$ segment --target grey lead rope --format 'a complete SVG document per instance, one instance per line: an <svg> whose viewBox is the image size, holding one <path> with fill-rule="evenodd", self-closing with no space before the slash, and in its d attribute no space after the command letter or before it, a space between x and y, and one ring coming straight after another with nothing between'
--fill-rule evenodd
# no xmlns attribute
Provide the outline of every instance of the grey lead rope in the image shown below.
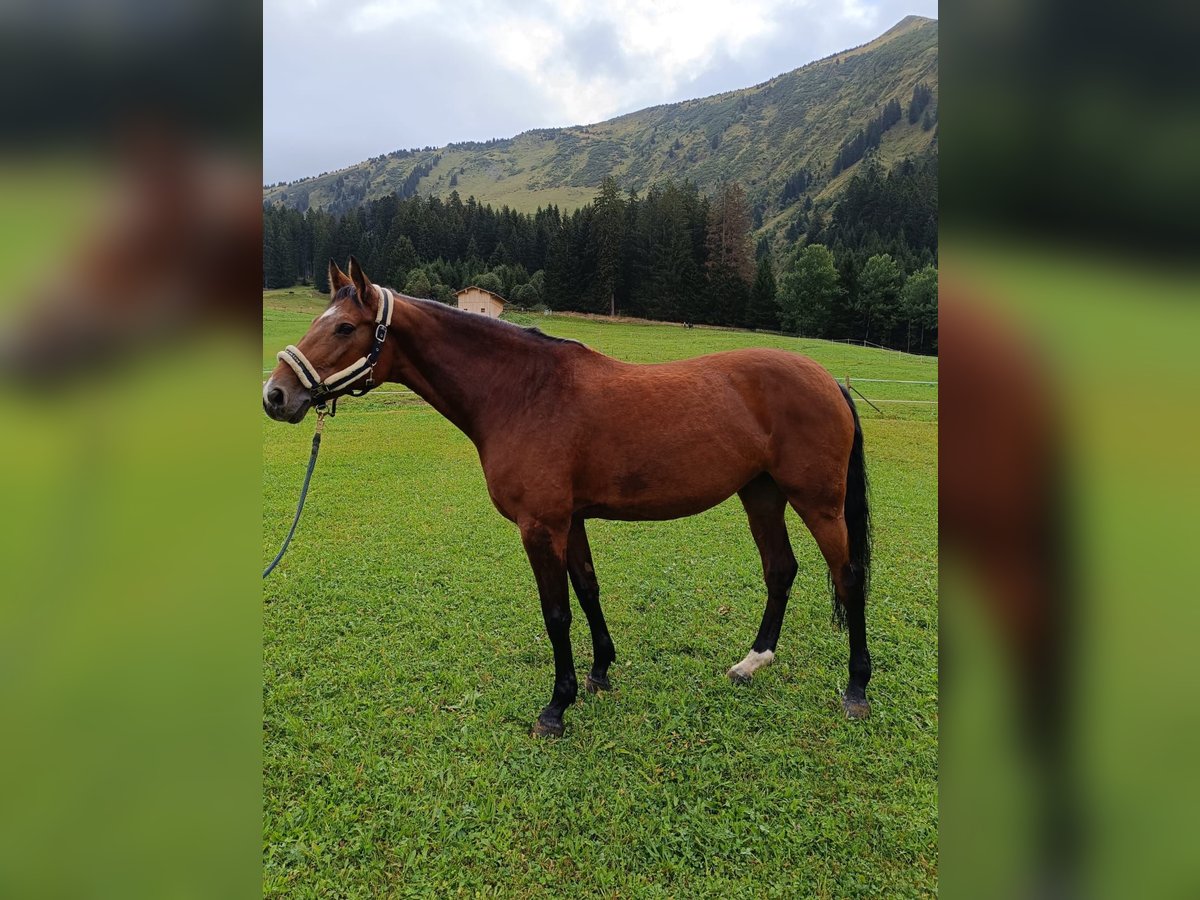
<svg viewBox="0 0 1200 900"><path fill-rule="evenodd" d="M324 410L318 410L318 419L315 433L313 437L312 448L296 512L288 533L278 553L264 571L263 580L268 577L280 561L289 545L296 530L304 505L312 474L314 470L318 454L323 426L324 418L326 414Z"/></svg>

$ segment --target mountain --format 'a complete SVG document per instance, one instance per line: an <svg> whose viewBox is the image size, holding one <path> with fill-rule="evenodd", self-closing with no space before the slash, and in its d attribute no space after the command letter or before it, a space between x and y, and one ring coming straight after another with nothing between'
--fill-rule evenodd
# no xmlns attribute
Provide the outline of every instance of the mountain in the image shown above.
<svg viewBox="0 0 1200 900"><path fill-rule="evenodd" d="M740 181L753 208L756 229L771 230L781 226L793 205L835 196L858 168L862 154L873 150L883 166L937 147L938 21L910 15L869 43L819 60L755 86L705 98L652 107L592 125L531 130L509 139L452 144L436 149L395 151L337 171L264 189L264 201L304 210L317 206L338 213L387 194L448 196L451 192L527 212L553 203L568 211L592 200L605 176L613 176L622 189L641 192L662 179L691 179L707 194L729 179Z"/></svg>

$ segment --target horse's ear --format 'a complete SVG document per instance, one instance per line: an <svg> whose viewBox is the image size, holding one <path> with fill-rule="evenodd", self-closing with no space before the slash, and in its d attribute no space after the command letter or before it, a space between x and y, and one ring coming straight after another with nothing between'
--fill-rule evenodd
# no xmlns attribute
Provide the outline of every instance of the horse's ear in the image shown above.
<svg viewBox="0 0 1200 900"><path fill-rule="evenodd" d="M370 293L371 281L366 275L355 257L351 256L349 262L349 266L350 276L356 289L359 298L364 306L369 306L371 302Z"/></svg>
<svg viewBox="0 0 1200 900"><path fill-rule="evenodd" d="M331 296L335 295L339 289L352 284L351 280L338 266L334 260L330 257L328 269L328 280L330 287L330 292Z"/></svg>

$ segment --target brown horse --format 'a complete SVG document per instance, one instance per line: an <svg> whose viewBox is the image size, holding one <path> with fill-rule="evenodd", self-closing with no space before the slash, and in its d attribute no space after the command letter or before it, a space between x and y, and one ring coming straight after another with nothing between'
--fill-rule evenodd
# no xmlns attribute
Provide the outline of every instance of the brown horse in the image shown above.
<svg viewBox="0 0 1200 900"><path fill-rule="evenodd" d="M870 561L869 515L861 428L851 398L819 364L797 354L761 349L728 352L652 366L622 363L579 344L429 301L399 296L371 283L352 257L349 278L330 261L331 304L295 348L289 348L263 388L264 409L274 419L298 424L314 402L375 383L400 382L413 390L466 434L477 447L492 501L502 515L517 524L537 582L544 621L553 647L556 673L552 697L533 726L536 734L562 734L564 710L576 699L577 685L570 639L569 577L591 629L594 657L586 685L591 692L610 688L607 672L616 655L603 615L585 527L585 519L658 520L695 515L738 493L760 552L768 598L758 634L748 654L727 673L734 682L748 682L756 670L772 662L796 566L784 514L789 502L812 533L829 567L835 594L835 618L849 625L849 679L842 701L847 716L860 719L870 711L865 691L872 671L865 633L865 603Z"/></svg>

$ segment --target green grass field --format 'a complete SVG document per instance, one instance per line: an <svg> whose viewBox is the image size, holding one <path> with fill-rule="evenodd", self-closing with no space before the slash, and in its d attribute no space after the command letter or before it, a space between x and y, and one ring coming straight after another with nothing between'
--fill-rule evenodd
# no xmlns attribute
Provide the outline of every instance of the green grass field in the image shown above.
<svg viewBox="0 0 1200 900"><path fill-rule="evenodd" d="M937 893L937 431L935 406L884 404L882 416L861 402L876 527L876 566L867 624L875 668L870 720L850 723L841 716L839 694L846 677L846 638L830 626L826 576L814 544L793 513L788 521L800 566L775 664L739 688L724 677L755 635L765 598L757 554L737 498L695 518L663 523L589 523L589 534L618 659L610 673L617 691L597 697L582 693L561 740L533 740L528 730L551 688L553 665L534 586L515 527L494 512L471 442L421 401L390 384L368 398L346 400L328 426L310 497L296 540L264 591L264 894L271 896L781 896L928 896ZM937 361L884 351L738 332L537 316L538 327L630 361L666 360L741 346L782 346L813 356L839 377L937 381ZM264 420L264 563L273 556L290 523L313 431L311 418L298 428ZM264 370L277 349L301 336L325 299L300 289L264 294ZM932 387L863 383L871 398L934 399ZM577 609L572 634L580 672L591 662L587 626Z"/></svg>

